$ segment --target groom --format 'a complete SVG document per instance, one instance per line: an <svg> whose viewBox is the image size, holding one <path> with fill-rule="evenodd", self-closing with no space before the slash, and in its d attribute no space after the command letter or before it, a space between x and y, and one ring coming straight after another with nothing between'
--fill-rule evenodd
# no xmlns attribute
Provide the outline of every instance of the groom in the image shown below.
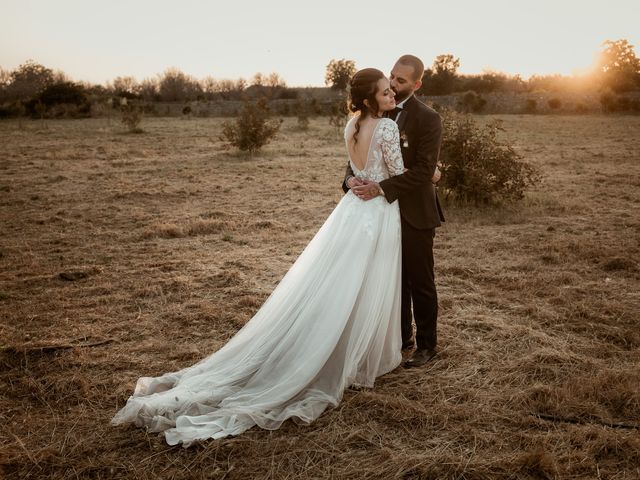
<svg viewBox="0 0 640 480"><path fill-rule="evenodd" d="M404 174L384 180L379 183L364 181L356 178L348 164L343 187L345 193L350 189L363 200L368 200L382 194L390 204L398 198L400 207L402 234L402 302L401 313L402 349L411 349L414 345L412 322L412 304L416 330L415 341L417 348L413 354L405 363L405 367L415 367L424 365L436 355L438 306L434 272L433 241L436 229L444 220L432 178L437 182L436 171L442 134L442 124L438 113L418 100L413 93L422 86L421 80L424 70L423 61L412 55L404 55L398 59L391 72L390 81L397 105L396 109L390 112L389 117L395 120L399 128L402 157L407 170Z"/></svg>

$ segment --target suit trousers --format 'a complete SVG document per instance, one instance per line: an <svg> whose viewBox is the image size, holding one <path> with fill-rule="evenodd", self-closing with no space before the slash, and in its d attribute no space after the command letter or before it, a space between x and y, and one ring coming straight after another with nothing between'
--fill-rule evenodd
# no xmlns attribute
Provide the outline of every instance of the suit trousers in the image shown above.
<svg viewBox="0 0 640 480"><path fill-rule="evenodd" d="M403 343L407 342L411 339L413 331L412 324L412 306L416 329L416 343L418 349L435 349L437 342L437 323L438 305L434 271L433 241L435 234L435 228L429 229L417 229L402 219L402 292L401 327Z"/></svg>

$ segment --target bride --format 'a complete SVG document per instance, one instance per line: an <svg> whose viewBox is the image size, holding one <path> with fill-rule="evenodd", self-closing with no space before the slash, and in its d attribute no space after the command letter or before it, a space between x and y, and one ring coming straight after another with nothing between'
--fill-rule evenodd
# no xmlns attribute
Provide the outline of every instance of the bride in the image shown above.
<svg viewBox="0 0 640 480"><path fill-rule="evenodd" d="M264 304L247 324L219 350L190 367L154 378L145 376L138 380L133 394L112 420L113 425L131 422L155 432L162 431L168 444L188 446L199 440L237 435L256 425L265 429L277 429L288 418L304 423L312 422L329 406L338 406L345 388L351 385L373 387L375 378L396 368L401 362L400 302L401 276L401 228L398 202L389 203L381 196L365 202L349 191L342 199ZM376 182L404 172L397 124L382 115L395 107L394 93L382 71L369 68L358 71L350 81L350 110L356 114L345 127L345 139L349 157L356 179Z"/></svg>

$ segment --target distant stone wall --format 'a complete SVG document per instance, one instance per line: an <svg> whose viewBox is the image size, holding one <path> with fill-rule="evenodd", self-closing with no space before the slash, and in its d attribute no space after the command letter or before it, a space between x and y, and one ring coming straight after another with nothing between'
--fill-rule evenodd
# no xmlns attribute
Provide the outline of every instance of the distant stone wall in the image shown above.
<svg viewBox="0 0 640 480"><path fill-rule="evenodd" d="M481 99L482 107L478 109L466 109L475 113L488 114L505 114L598 113L604 112L600 92L581 93L541 92L471 94ZM173 102L161 102L149 103L144 106L144 115L177 117L181 116L204 117L233 117L237 115L245 102L237 100L212 100L207 101ZM278 99L267 102L271 110L277 116L296 116L302 104L308 115L331 115L341 98L332 92L321 96L310 96L297 99ZM465 110L465 92L441 96L423 96L418 98L430 105L444 107L456 110ZM632 106L625 110L631 113L640 113L640 92L631 92L615 98L624 98ZM96 108L92 108L91 116L102 116L104 112Z"/></svg>
<svg viewBox="0 0 640 480"><path fill-rule="evenodd" d="M197 117L231 117L236 116L243 106L244 101L228 100L212 101L172 102L162 102L152 103L145 106L145 114L161 116L178 116L189 115ZM277 99L268 102L269 107L274 114L285 116L296 116L300 103L303 102L310 115L329 115L332 107L338 99L333 101L329 100L307 99L302 100L292 99Z"/></svg>

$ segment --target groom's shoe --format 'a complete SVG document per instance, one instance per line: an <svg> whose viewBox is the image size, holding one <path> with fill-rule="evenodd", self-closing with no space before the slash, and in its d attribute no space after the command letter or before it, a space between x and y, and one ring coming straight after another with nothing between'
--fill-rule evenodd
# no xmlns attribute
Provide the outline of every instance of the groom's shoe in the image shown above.
<svg viewBox="0 0 640 480"><path fill-rule="evenodd" d="M426 364L437 355L437 351L434 349L417 349L413 354L404 364L405 368L419 367Z"/></svg>

